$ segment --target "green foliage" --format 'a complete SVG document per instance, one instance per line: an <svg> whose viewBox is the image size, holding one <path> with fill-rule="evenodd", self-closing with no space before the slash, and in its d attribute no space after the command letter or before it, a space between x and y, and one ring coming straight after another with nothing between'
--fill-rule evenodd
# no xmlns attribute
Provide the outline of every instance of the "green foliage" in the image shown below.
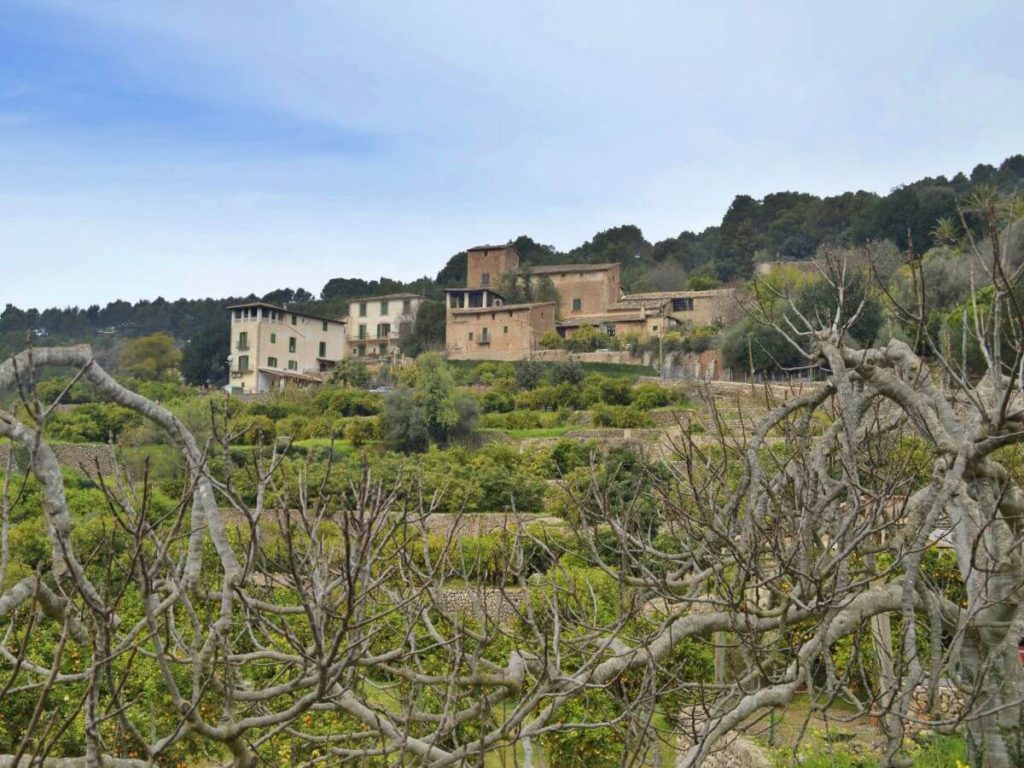
<svg viewBox="0 0 1024 768"><path fill-rule="evenodd" d="M546 332L540 337L539 342L541 348L550 350L561 349L565 347L565 341L556 331L552 330Z"/></svg>
<svg viewBox="0 0 1024 768"><path fill-rule="evenodd" d="M228 357L230 353L230 325L226 318L204 329L187 340L182 354L180 367L182 377L186 383L197 386L218 386L228 383Z"/></svg>
<svg viewBox="0 0 1024 768"><path fill-rule="evenodd" d="M729 331L723 340L721 348L725 366L736 371L762 373L781 371L805 364L806 360L799 350L772 326L752 317L748 317ZM766 298L766 309L772 313L772 319L782 327L787 327L787 318L798 329L803 327L802 317L817 327L826 327L832 323L838 300L836 289L824 280L801 281L797 286L791 303L777 298L770 292L762 293ZM869 275L858 273L846 274L844 302L849 316L863 301L863 307L849 330L848 342L855 346L869 345L874 339L882 323L883 316L881 302L868 291Z"/></svg>
<svg viewBox="0 0 1024 768"><path fill-rule="evenodd" d="M235 442L244 445L255 445L272 443L277 434L275 421L270 416L250 414L245 414L235 419L231 427L237 434Z"/></svg>
<svg viewBox="0 0 1024 768"><path fill-rule="evenodd" d="M516 430L557 427L565 424L569 414L565 411L523 410L514 410L506 413L485 413L480 419L480 427L488 429Z"/></svg>
<svg viewBox="0 0 1024 768"><path fill-rule="evenodd" d="M623 735L617 726L605 726L553 731L542 736L541 743L546 752L549 764L566 768L614 768L621 764L623 752ZM555 714L555 721L561 724L577 724L584 725L616 719L620 713L619 706L607 691L595 690L565 701Z"/></svg>
<svg viewBox="0 0 1024 768"><path fill-rule="evenodd" d="M648 410L666 406L679 398L678 392L652 383L644 383L635 387L632 392L632 403L637 409Z"/></svg>
<svg viewBox="0 0 1024 768"><path fill-rule="evenodd" d="M349 420L346 426L345 433L345 438L353 445L357 447L361 446L369 442L380 439L382 431L379 418L375 417L369 418L354 418Z"/></svg>
<svg viewBox="0 0 1024 768"><path fill-rule="evenodd" d="M601 403L609 405L628 405L632 400L632 387L627 380L610 378L599 374L590 374L584 379L582 393L583 402L588 406L592 406Z"/></svg>
<svg viewBox="0 0 1024 768"><path fill-rule="evenodd" d="M600 331L597 327L590 325L581 325L574 331L570 337L565 340L565 348L572 352L580 353L585 352L591 352L608 345L608 337Z"/></svg>
<svg viewBox="0 0 1024 768"><path fill-rule="evenodd" d="M414 357L429 351L443 350L445 343L445 332L446 310L443 302L430 300L421 302L416 314L409 337L401 340L402 353Z"/></svg>
<svg viewBox="0 0 1024 768"><path fill-rule="evenodd" d="M344 387L365 388L370 385L371 377L368 369L365 364L350 358L346 358L337 363L332 373L331 381Z"/></svg>
<svg viewBox="0 0 1024 768"><path fill-rule="evenodd" d="M431 353L421 356L415 367L410 369L411 386L401 386L387 397L383 413L386 438L394 446L405 451L424 451L431 443L442 445L467 437L474 429L479 413L479 407L475 399L458 393L452 375L441 358Z"/></svg>
<svg viewBox="0 0 1024 768"><path fill-rule="evenodd" d="M614 406L598 403L591 410L594 425L600 427L630 428L653 427L653 421L648 413L635 406Z"/></svg>
<svg viewBox="0 0 1024 768"><path fill-rule="evenodd" d="M50 438L57 441L78 442L106 442L112 438L117 439L124 430L140 422L140 417L133 411L114 404L95 402L71 406L69 410L52 412L47 424L47 433Z"/></svg>
<svg viewBox="0 0 1024 768"><path fill-rule="evenodd" d="M118 362L119 369L126 374L147 380L167 379L176 376L178 365L182 358L182 353L177 349L174 338L166 333L158 333L126 341L121 351Z"/></svg>

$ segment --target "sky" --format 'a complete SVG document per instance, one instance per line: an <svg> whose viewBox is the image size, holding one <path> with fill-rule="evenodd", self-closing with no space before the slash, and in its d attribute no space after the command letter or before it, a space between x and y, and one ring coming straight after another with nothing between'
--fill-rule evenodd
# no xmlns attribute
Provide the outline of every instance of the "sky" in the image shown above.
<svg viewBox="0 0 1024 768"><path fill-rule="evenodd" d="M882 192L919 177L964 171L1024 151L1024 76L1018 53L1024 6L1019 0L860 2L606 2L599 0L460 1L188 0L137 3L70 0L9 0L0 7L0 306L83 306L115 300L244 295L300 286L317 293L331 277L410 278L436 274L452 254L478 243L506 241L522 234L566 250L615 225L637 223L651 241L718 224L734 195L796 190L825 195L858 188Z"/></svg>

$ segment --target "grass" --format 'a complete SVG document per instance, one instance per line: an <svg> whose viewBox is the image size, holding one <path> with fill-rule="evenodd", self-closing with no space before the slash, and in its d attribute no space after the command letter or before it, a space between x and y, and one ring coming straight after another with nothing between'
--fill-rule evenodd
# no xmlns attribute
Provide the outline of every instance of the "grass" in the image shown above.
<svg viewBox="0 0 1024 768"><path fill-rule="evenodd" d="M330 448L333 444L333 451L336 456L345 455L355 452L357 448L350 442L345 440L326 438L305 438L307 439L297 440L292 442L291 447L306 451Z"/></svg>
<svg viewBox="0 0 1024 768"><path fill-rule="evenodd" d="M769 747L769 717L747 723L751 736L765 748L777 768L788 768L792 765L793 749L797 747L797 764L802 768L877 768L881 754L878 745L884 738L879 728L844 703L835 702L826 716L817 710L809 714L809 705L806 697L797 697L782 711L777 712L772 741L774 747ZM954 768L958 761L965 761L965 745L963 737L935 735L922 741L907 740L906 748L915 768Z"/></svg>

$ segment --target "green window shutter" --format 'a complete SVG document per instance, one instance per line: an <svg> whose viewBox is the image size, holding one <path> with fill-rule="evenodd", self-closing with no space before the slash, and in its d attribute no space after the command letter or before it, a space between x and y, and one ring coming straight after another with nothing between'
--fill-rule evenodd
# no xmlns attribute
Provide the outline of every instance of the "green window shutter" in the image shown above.
<svg viewBox="0 0 1024 768"><path fill-rule="evenodd" d="M270 340L271 344L276 343L276 333L271 333L270 336Z"/></svg>
<svg viewBox="0 0 1024 768"><path fill-rule="evenodd" d="M319 342L319 355L321 358L326 357L326 342Z"/></svg>
<svg viewBox="0 0 1024 768"><path fill-rule="evenodd" d="M289 337L289 353L296 353L296 337Z"/></svg>
<svg viewBox="0 0 1024 768"><path fill-rule="evenodd" d="M388 315L388 301L380 301L380 311L381 315Z"/></svg>

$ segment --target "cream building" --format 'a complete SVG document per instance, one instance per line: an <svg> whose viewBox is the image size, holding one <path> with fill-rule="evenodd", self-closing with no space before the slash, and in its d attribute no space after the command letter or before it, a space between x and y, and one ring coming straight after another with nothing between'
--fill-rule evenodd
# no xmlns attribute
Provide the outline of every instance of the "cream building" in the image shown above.
<svg viewBox="0 0 1024 768"><path fill-rule="evenodd" d="M411 334L416 314L425 297L419 294L399 293L388 295L356 298L349 303L346 356L376 358L395 357L401 355L400 342Z"/></svg>
<svg viewBox="0 0 1024 768"><path fill-rule="evenodd" d="M231 306L231 342L230 379L226 389L232 393L265 392L291 383L303 385L319 382L345 354L345 320L325 318L289 310L285 307L257 301Z"/></svg>

